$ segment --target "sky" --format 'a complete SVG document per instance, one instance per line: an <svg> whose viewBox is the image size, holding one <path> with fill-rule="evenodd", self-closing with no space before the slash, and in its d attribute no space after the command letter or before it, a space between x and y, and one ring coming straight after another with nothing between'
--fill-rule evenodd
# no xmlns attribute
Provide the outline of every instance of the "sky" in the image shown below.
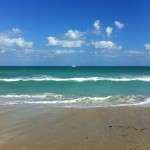
<svg viewBox="0 0 150 150"><path fill-rule="evenodd" d="M0 0L0 66L70 66L74 65L81 66L150 66L150 61L150 1L146 0L37 0Z"/></svg>

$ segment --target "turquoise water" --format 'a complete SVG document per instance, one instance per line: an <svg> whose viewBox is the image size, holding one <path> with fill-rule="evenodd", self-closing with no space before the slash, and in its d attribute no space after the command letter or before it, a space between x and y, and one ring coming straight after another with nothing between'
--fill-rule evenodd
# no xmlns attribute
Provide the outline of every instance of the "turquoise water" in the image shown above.
<svg viewBox="0 0 150 150"><path fill-rule="evenodd" d="M138 105L144 105L148 106L150 99L150 67L0 67L0 105L6 105L33 104L31 105L40 104L58 105L65 106L103 106Z"/></svg>

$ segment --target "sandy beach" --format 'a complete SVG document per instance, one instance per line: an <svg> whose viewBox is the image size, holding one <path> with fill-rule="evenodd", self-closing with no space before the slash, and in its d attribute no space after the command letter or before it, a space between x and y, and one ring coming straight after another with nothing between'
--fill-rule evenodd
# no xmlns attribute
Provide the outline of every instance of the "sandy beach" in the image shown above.
<svg viewBox="0 0 150 150"><path fill-rule="evenodd" d="M135 108L131 107L117 108L86 108L88 109L80 108L55 108L42 105L44 106L22 106L0 107L0 150L107 150L150 150L150 141L149 143L150 135L150 108Z"/></svg>

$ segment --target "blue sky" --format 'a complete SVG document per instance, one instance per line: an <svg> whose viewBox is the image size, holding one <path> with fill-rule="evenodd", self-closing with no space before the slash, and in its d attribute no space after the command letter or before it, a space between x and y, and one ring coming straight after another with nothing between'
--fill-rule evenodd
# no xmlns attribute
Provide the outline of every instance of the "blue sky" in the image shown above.
<svg viewBox="0 0 150 150"><path fill-rule="evenodd" d="M6 0L1 0L0 3L0 65L60 65L91 65L101 66L126 65L124 66L133 65L150 65L150 12L149 8L150 4L149 0L73 0L12 0L14 1Z"/></svg>

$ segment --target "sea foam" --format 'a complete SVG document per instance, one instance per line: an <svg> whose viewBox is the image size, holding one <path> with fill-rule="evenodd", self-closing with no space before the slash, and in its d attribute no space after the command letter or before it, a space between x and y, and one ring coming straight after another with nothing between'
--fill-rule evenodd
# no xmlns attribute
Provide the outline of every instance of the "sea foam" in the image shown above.
<svg viewBox="0 0 150 150"><path fill-rule="evenodd" d="M107 81L118 82L122 82L137 81L150 82L150 76L146 76L132 77L133 76L129 77L79 77L69 78L65 78L51 77L45 76L43 77L29 77L25 78L27 77L10 78L0 78L0 82L16 82L21 81L25 82L30 81L34 81L39 82L46 81L63 82L85 82L92 81L90 82L95 81L93 82L100 81Z"/></svg>
<svg viewBox="0 0 150 150"><path fill-rule="evenodd" d="M109 107L128 106L150 106L150 97L143 96L137 95L123 96L119 95L109 96L89 97L85 96L78 97L70 96L65 96L60 94L50 93L43 93L45 94L33 95L18 95L14 94L4 95L0 95L0 105L9 105L30 104L37 104L35 105L42 104L49 104L58 106L62 105L61 106L80 107L84 106L93 107Z"/></svg>

